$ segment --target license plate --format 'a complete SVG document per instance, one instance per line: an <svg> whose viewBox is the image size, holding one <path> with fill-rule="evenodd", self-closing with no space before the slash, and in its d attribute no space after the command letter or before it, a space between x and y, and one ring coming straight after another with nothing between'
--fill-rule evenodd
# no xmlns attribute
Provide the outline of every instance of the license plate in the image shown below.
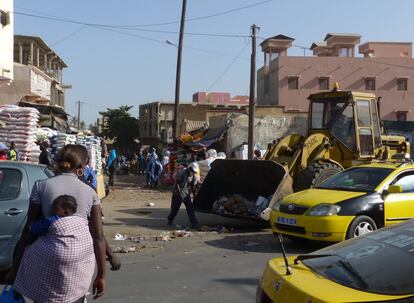
<svg viewBox="0 0 414 303"><path fill-rule="evenodd" d="M296 225L297 223L296 224L296 219L292 218L278 217L277 220L278 223L290 225Z"/></svg>

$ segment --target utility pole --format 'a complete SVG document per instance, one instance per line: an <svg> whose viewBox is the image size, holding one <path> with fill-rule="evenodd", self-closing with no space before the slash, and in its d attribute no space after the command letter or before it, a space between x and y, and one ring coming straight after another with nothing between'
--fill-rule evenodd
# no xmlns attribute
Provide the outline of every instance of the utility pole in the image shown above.
<svg viewBox="0 0 414 303"><path fill-rule="evenodd" d="M250 84L249 107L249 112L248 135L248 159L253 159L254 137L255 112L255 107L256 99L255 101L256 83L256 42L257 32L260 28L254 24L251 26L252 50L251 57L250 80Z"/></svg>
<svg viewBox="0 0 414 303"><path fill-rule="evenodd" d="M80 126L81 110L81 106L82 102L79 100L78 102L77 100L78 107L77 122L77 128L79 132Z"/></svg>
<svg viewBox="0 0 414 303"><path fill-rule="evenodd" d="M182 8L180 28L179 39L177 59L176 78L175 97L174 116L172 128L173 134L173 138L174 146L176 147L178 142L177 133L177 129L179 117L180 90L181 67L182 57L182 52L184 33L186 6L187 0L183 0L182 4Z"/></svg>

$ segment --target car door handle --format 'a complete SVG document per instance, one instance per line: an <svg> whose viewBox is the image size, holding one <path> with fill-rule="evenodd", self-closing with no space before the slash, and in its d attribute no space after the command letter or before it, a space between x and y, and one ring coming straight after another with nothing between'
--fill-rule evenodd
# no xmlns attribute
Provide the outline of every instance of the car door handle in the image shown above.
<svg viewBox="0 0 414 303"><path fill-rule="evenodd" d="M22 212L24 211L16 208L12 208L10 209L5 211L4 214L11 215L11 216L21 214L19 213L24 213Z"/></svg>

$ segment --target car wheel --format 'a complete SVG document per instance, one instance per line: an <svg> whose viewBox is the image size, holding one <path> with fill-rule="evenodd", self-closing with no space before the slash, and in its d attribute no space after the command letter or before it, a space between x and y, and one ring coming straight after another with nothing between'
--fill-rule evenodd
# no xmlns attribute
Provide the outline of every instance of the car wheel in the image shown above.
<svg viewBox="0 0 414 303"><path fill-rule="evenodd" d="M358 237L373 231L377 229L377 227L373 219L367 216L358 216L353 220L348 229L347 235L347 239Z"/></svg>

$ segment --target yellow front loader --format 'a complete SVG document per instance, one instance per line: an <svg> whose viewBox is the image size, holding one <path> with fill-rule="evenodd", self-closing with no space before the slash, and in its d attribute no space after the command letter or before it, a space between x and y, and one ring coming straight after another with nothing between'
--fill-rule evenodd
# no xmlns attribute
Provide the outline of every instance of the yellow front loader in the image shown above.
<svg viewBox="0 0 414 303"><path fill-rule="evenodd" d="M263 209L236 214L240 217L260 217L266 219L274 203L283 196L289 193L317 186L329 177L346 168L367 162L392 159L393 155L403 153L410 153L410 145L403 136L386 136L381 133L379 100L373 94L347 91L340 91L336 89L329 92L323 92L310 95L309 115L308 120L308 133L306 137L298 134L292 134L280 139L268 149L264 157L265 161L251 160L217 160L213 162L212 168L199 191L194 202L196 209L200 211L217 212L214 208L216 201L231 197L235 195L243 197L248 201L256 201L260 195L268 198L268 205L256 205ZM226 215L232 216L232 212L225 212Z"/></svg>

